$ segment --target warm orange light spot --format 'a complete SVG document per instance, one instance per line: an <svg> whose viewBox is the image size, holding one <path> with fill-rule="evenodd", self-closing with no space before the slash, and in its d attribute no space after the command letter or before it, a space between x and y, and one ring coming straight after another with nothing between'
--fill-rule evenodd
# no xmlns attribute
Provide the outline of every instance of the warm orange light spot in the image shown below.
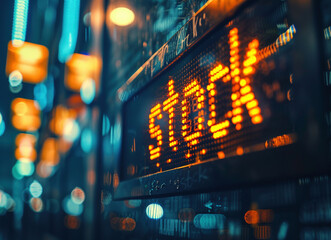
<svg viewBox="0 0 331 240"><path fill-rule="evenodd" d="M259 41L256 39L255 39L250 43L249 43L248 47L252 49L253 48L257 49L259 46Z"/></svg>
<svg viewBox="0 0 331 240"><path fill-rule="evenodd" d="M41 123L40 116L40 112L38 103L33 100L25 99L21 98L18 98L14 99L11 105L12 112L13 114L12 119L12 123L15 128L22 131L35 131L40 127Z"/></svg>
<svg viewBox="0 0 331 240"><path fill-rule="evenodd" d="M241 88L240 92L243 96L244 95L252 91L251 87L249 86L245 86L247 87Z"/></svg>
<svg viewBox="0 0 331 240"><path fill-rule="evenodd" d="M291 144L296 141L296 139L294 135L283 134L285 135L278 136L266 141L265 143L265 147L267 148L271 148L283 146Z"/></svg>
<svg viewBox="0 0 331 240"><path fill-rule="evenodd" d="M65 71L65 86L70 90L77 92L79 92L81 87L83 83L86 79L92 79L96 82L96 87L98 90L100 74L102 65L101 60L97 57L89 55L74 53L68 61L67 60Z"/></svg>
<svg viewBox="0 0 331 240"><path fill-rule="evenodd" d="M202 124L199 124L198 127L199 131L200 130L203 128Z"/></svg>
<svg viewBox="0 0 331 240"><path fill-rule="evenodd" d="M231 96L231 98L234 102L238 97L237 93L233 93Z"/></svg>
<svg viewBox="0 0 331 240"><path fill-rule="evenodd" d="M237 155L243 155L244 153L244 149L240 146L238 147L237 147L236 151Z"/></svg>
<svg viewBox="0 0 331 240"><path fill-rule="evenodd" d="M253 125L254 124L258 124L262 122L263 120L262 116L260 115L253 117L252 120Z"/></svg>
<svg viewBox="0 0 331 240"><path fill-rule="evenodd" d="M224 159L225 157L225 156L224 152L220 151L217 153L219 159Z"/></svg>
<svg viewBox="0 0 331 240"><path fill-rule="evenodd" d="M20 46L14 46L13 42L9 42L8 47L7 58L6 71L7 77L16 70L22 74L24 82L33 83L33 84L42 82L47 76L48 60L49 54L48 49L44 46L36 44L25 42Z"/></svg>
<svg viewBox="0 0 331 240"><path fill-rule="evenodd" d="M60 160L60 156L58 150L58 143L56 139L54 138L47 138L44 142L42 148L41 147L40 160L41 162L50 166L54 166L58 164Z"/></svg>
<svg viewBox="0 0 331 240"><path fill-rule="evenodd" d="M261 113L261 109L259 107L255 107L257 108L254 108L250 110L249 109L249 114L251 117L257 115Z"/></svg>
<svg viewBox="0 0 331 240"><path fill-rule="evenodd" d="M168 158L167 163L171 163L171 161L173 160L169 159Z"/></svg>
<svg viewBox="0 0 331 240"><path fill-rule="evenodd" d="M191 156L190 152L189 154L188 152L185 156L187 157L185 158L190 158Z"/></svg>
<svg viewBox="0 0 331 240"><path fill-rule="evenodd" d="M246 106L248 110L253 108L257 106L258 106L258 104L257 100L253 100L253 101L248 102Z"/></svg>
<svg viewBox="0 0 331 240"><path fill-rule="evenodd" d="M249 75L254 73L255 71L255 69L254 68L250 66L251 67L244 68L243 72L245 76L246 75Z"/></svg>
<svg viewBox="0 0 331 240"><path fill-rule="evenodd" d="M69 119L74 119L78 116L77 115L76 111L72 109L68 109L65 107L61 105L58 105L53 111L53 116L49 124L50 130L57 135L62 136L64 132L65 126L65 122Z"/></svg>
<svg viewBox="0 0 331 240"><path fill-rule="evenodd" d="M246 212L244 216L244 219L247 224L258 224L259 222L259 213L255 210L250 210Z"/></svg>
<svg viewBox="0 0 331 240"><path fill-rule="evenodd" d="M149 150L152 150L153 149L153 145L149 145Z"/></svg>
<svg viewBox="0 0 331 240"><path fill-rule="evenodd" d="M201 152L202 155L205 155L206 153L206 149L203 149Z"/></svg>
<svg viewBox="0 0 331 240"><path fill-rule="evenodd" d="M235 130L239 130L238 131L242 129L242 125L240 124L236 124L235 128L237 129Z"/></svg>
<svg viewBox="0 0 331 240"><path fill-rule="evenodd" d="M216 112L214 110L212 113L211 111L211 115L213 118L216 117Z"/></svg>

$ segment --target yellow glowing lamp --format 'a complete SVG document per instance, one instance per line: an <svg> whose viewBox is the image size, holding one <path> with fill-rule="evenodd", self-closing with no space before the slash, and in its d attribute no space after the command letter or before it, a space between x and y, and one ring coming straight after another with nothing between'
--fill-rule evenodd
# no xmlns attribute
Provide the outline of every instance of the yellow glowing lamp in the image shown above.
<svg viewBox="0 0 331 240"><path fill-rule="evenodd" d="M50 166L54 166L58 164L60 160L60 156L58 150L58 143L56 139L54 138L47 138L44 143L42 147L41 152L40 158L41 162Z"/></svg>
<svg viewBox="0 0 331 240"><path fill-rule="evenodd" d="M53 112L53 117L50 122L49 125L51 131L55 134L59 136L62 136L64 131L64 128L66 120L71 119L75 119L77 115L75 110L65 108L64 106L60 105L58 106L57 106Z"/></svg>
<svg viewBox="0 0 331 240"><path fill-rule="evenodd" d="M66 64L65 82L65 86L69 89L76 92L79 92L82 85L84 81L90 78L95 80L97 85L100 73L101 67L101 63L99 59L97 57L93 56L86 55L74 53L71 57Z"/></svg>
<svg viewBox="0 0 331 240"><path fill-rule="evenodd" d="M36 157L37 157L37 153L34 147L36 142L36 138L35 136L30 134L21 133L17 135L15 142L17 147L15 151L15 155L16 159L26 159L29 161L35 161Z"/></svg>
<svg viewBox="0 0 331 240"><path fill-rule="evenodd" d="M41 124L40 113L39 107L37 102L33 100L25 99L21 98L18 98L14 99L11 105L12 113L12 123L15 128L21 131L35 131L39 128Z"/></svg>
<svg viewBox="0 0 331 240"><path fill-rule="evenodd" d="M8 77L13 71L18 71L22 74L24 82L32 83L34 84L42 82L46 78L47 74L48 63L49 53L48 49L44 46L36 44L25 42L19 46L14 46L11 40L8 45L7 61L6 68L6 73Z"/></svg>

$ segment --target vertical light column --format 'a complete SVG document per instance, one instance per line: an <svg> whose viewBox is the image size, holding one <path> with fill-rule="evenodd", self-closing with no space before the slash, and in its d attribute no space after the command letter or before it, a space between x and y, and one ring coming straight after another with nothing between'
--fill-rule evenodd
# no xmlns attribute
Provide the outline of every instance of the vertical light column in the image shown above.
<svg viewBox="0 0 331 240"><path fill-rule="evenodd" d="M28 12L29 0L15 0L14 11L13 22L12 35L12 39L13 45L18 47L19 46L23 45L26 35L26 28L27 24Z"/></svg>
<svg viewBox="0 0 331 240"><path fill-rule="evenodd" d="M59 61L63 63L67 61L71 56L74 52L76 45L78 33L79 24L80 0L65 0L64 3L63 18L62 29L62 33L59 45L59 50L58 57Z"/></svg>

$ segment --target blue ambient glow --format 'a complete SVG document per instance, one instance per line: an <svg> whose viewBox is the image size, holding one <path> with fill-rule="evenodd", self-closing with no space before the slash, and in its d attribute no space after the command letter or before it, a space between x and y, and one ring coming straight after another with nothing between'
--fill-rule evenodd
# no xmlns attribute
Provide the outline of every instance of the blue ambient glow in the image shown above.
<svg viewBox="0 0 331 240"><path fill-rule="evenodd" d="M84 152L87 153L91 151L93 144L93 134L92 130L87 128L82 131L81 138L81 147Z"/></svg>
<svg viewBox="0 0 331 240"><path fill-rule="evenodd" d="M195 227L197 228L204 229L224 229L225 225L225 221L226 219L224 215L220 214L197 214L194 218L193 222Z"/></svg>
<svg viewBox="0 0 331 240"><path fill-rule="evenodd" d="M107 134L109 132L110 128L110 121L108 117L109 116L103 115L102 130L102 134L103 136Z"/></svg>
<svg viewBox="0 0 331 240"><path fill-rule="evenodd" d="M81 204L77 204L73 201L72 201L71 197L67 197L63 200L62 204L63 210L68 214L74 216L79 216L83 211L83 205Z"/></svg>
<svg viewBox="0 0 331 240"><path fill-rule="evenodd" d="M63 63L67 61L71 56L74 52L76 46L79 24L79 16L80 4L80 0L65 0L64 2L63 19L62 29L62 33L59 45L59 52L58 57L59 61Z"/></svg>
<svg viewBox="0 0 331 240"><path fill-rule="evenodd" d="M22 161L18 160L15 165L14 167L15 167L18 174L22 176L31 176L34 172L35 168L33 163L31 162Z"/></svg>
<svg viewBox="0 0 331 240"><path fill-rule="evenodd" d="M35 101L37 101L39 105L40 110L44 110L46 108L47 104L47 89L45 84L44 83L40 83L40 84L35 85L34 90L34 97Z"/></svg>
<svg viewBox="0 0 331 240"><path fill-rule="evenodd" d="M29 188L30 194L35 198L39 198L42 194L43 190L42 186L38 181L34 180L30 185Z"/></svg>
<svg viewBox="0 0 331 240"><path fill-rule="evenodd" d="M161 205L153 203L153 204L148 205L146 209L146 215L151 219L156 219L154 220L162 218L164 211L163 213L163 209Z"/></svg>
<svg viewBox="0 0 331 240"><path fill-rule="evenodd" d="M95 85L95 83L93 79L89 78L90 79L86 79L82 84L80 91L81 98L84 103L89 104L94 100L96 92Z"/></svg>
<svg viewBox="0 0 331 240"><path fill-rule="evenodd" d="M5 123L1 114L0 112L0 136L2 136L4 134L5 130Z"/></svg>
<svg viewBox="0 0 331 240"><path fill-rule="evenodd" d="M15 0L14 13L13 21L12 36L13 45L16 46L21 46L25 40L26 35L26 31L28 12L29 0Z"/></svg>
<svg viewBox="0 0 331 240"><path fill-rule="evenodd" d="M22 85L23 78L22 73L17 70L16 70L11 73L10 72L9 79L9 83L11 87L18 87L21 83Z"/></svg>

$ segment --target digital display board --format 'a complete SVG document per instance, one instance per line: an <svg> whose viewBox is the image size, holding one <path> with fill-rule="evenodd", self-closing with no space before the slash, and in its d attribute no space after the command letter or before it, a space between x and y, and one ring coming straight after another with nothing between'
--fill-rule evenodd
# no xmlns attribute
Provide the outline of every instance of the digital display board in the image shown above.
<svg viewBox="0 0 331 240"><path fill-rule="evenodd" d="M245 154L288 145L297 141L291 118L291 103L293 96L293 79L291 65L291 52L296 33L296 27L288 21L286 1L269 1L266 3L253 5L242 10L232 18L223 23L186 52L169 67L128 100L123 107L122 178L131 179L204 162L224 159L235 156L243 156L243 162Z"/></svg>

